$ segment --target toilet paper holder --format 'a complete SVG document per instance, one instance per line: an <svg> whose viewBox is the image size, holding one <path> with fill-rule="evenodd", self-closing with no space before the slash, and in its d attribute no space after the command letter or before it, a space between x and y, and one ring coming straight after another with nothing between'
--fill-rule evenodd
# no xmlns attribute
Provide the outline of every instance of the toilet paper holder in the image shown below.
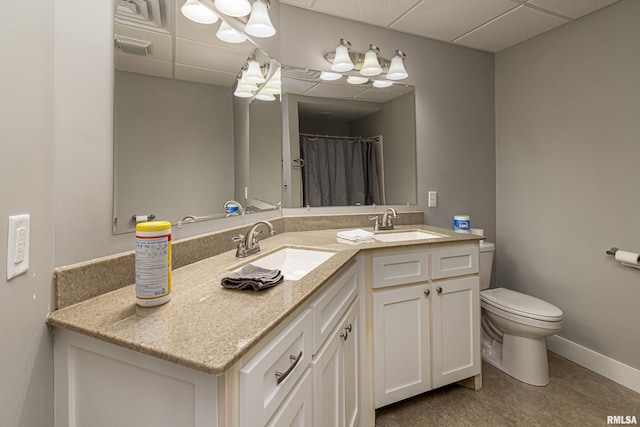
<svg viewBox="0 0 640 427"><path fill-rule="evenodd" d="M615 247L613 247L606 251L606 254L609 255L614 256L616 260L620 262L624 266L640 269L640 255L636 253L621 250Z"/></svg>

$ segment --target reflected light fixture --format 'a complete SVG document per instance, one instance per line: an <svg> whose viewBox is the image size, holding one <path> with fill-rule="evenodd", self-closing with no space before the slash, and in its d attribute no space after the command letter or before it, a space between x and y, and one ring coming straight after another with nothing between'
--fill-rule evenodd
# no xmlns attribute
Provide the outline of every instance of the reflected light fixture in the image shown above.
<svg viewBox="0 0 640 427"><path fill-rule="evenodd" d="M360 74L364 76L376 76L382 73L383 70L379 63L378 56L380 50L377 46L370 44L369 48L365 54L364 61L360 70Z"/></svg>
<svg viewBox="0 0 640 427"><path fill-rule="evenodd" d="M331 81L338 80L342 78L342 74L334 72L321 71L320 78L321 79L325 81Z"/></svg>
<svg viewBox="0 0 640 427"><path fill-rule="evenodd" d="M356 76L348 76L347 78L347 82L351 84L363 84L369 81L370 80L366 77Z"/></svg>
<svg viewBox="0 0 640 427"><path fill-rule="evenodd" d="M251 13L252 7L248 0L215 0L214 3L215 7L222 13L229 16L234 17L243 17L248 15Z"/></svg>
<svg viewBox="0 0 640 427"><path fill-rule="evenodd" d="M392 86L394 84L392 81L386 80L373 80L373 86L377 88L384 88Z"/></svg>
<svg viewBox="0 0 640 427"><path fill-rule="evenodd" d="M253 58L248 63L248 67L246 73L243 78L245 80L248 82L260 84L264 83L266 80L262 72L260 63Z"/></svg>
<svg viewBox="0 0 640 427"><path fill-rule="evenodd" d="M223 41L230 43L241 43L246 41L246 36L242 33L238 31L233 28L226 22L222 21L219 29L216 34L217 38Z"/></svg>
<svg viewBox="0 0 640 427"><path fill-rule="evenodd" d="M349 52L349 48L352 46L349 42L343 39L340 39L340 44L336 47L335 54L331 68L335 72L346 72L350 71L354 69L354 64L350 57Z"/></svg>
<svg viewBox="0 0 640 427"><path fill-rule="evenodd" d="M204 3L198 0L187 0L181 8L182 14L189 19L197 23L204 24L212 24L218 21L219 17L213 10L211 7L206 4L208 0L204 0Z"/></svg>
<svg viewBox="0 0 640 427"><path fill-rule="evenodd" d="M252 6L250 17L245 27L245 31L250 35L261 38L272 37L276 32L276 31L270 20L268 12L268 0L255 0Z"/></svg>
<svg viewBox="0 0 640 427"><path fill-rule="evenodd" d="M406 56L401 50L395 50L395 56L391 59L391 63L387 75L387 79L395 81L404 79L408 77L408 74L404 66L404 60Z"/></svg>

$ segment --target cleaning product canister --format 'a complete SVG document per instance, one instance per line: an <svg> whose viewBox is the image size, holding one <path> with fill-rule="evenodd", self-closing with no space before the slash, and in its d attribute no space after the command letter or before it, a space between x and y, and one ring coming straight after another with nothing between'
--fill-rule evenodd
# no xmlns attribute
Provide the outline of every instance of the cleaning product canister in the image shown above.
<svg viewBox="0 0 640 427"><path fill-rule="evenodd" d="M455 215L454 218L454 231L460 233L470 233L470 219L468 215Z"/></svg>
<svg viewBox="0 0 640 427"><path fill-rule="evenodd" d="M171 224L167 221L140 222L136 226L135 273L136 285L136 303L143 307L150 307L160 305L169 301L171 297Z"/></svg>

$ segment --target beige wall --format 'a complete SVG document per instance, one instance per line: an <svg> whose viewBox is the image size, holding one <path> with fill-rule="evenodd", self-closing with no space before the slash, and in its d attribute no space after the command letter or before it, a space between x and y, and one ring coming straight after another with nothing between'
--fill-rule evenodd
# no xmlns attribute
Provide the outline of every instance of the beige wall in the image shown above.
<svg viewBox="0 0 640 427"><path fill-rule="evenodd" d="M640 252L640 200L638 189L640 181L640 49L640 1L624 0L619 3L504 51L496 54L497 246L497 283L550 301L564 311L566 321L560 336L635 368L640 368L640 309L640 270L622 267L604 252L612 246Z"/></svg>
<svg viewBox="0 0 640 427"><path fill-rule="evenodd" d="M2 58L0 70L0 188L0 357L0 426L51 426L53 422L53 371L52 346L44 320L50 310L52 272L54 265L54 80L54 3L46 0L35 0L31 2L0 2L0 54ZM6 273L8 215L30 214L30 269L25 273L7 282Z"/></svg>

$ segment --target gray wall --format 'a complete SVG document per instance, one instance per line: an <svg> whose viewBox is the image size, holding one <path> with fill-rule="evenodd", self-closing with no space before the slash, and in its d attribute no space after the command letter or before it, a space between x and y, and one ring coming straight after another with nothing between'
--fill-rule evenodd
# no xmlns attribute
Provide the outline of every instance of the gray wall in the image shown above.
<svg viewBox="0 0 640 427"><path fill-rule="evenodd" d="M640 368L640 309L640 270L622 267L604 252L612 246L640 252L640 199L638 191L640 180L640 51L637 44L640 39L640 1L624 0L619 3L497 54L496 58L497 234L497 283L550 301L564 310L566 321L560 336L633 367Z"/></svg>
<svg viewBox="0 0 640 427"><path fill-rule="evenodd" d="M119 232L135 230L135 224L130 218L135 214L155 214L157 220L167 220L174 223L186 215L201 216L224 212L223 204L233 198L234 166L234 139L231 88L169 79L125 72L115 72L114 133L115 190L117 194L115 207Z"/></svg>
<svg viewBox="0 0 640 427"><path fill-rule="evenodd" d="M0 71L0 142L3 151L0 157L0 301L0 425L14 427L53 426L53 367L52 346L45 323L51 301L51 280L54 263L54 74L54 3L46 0L36 0L32 2L0 2L0 49L2 60ZM8 215L30 213L30 267L28 271L10 281L6 281L7 235Z"/></svg>
<svg viewBox="0 0 640 427"><path fill-rule="evenodd" d="M418 208L425 208L425 220L428 224L452 228L453 214L470 214L473 226L485 228L490 238L495 238L495 159L494 136L494 54L487 53L374 27L281 4L281 63L287 65L326 71L329 65L322 56L335 48L341 37L350 40L353 50L364 52L371 42L380 47L382 57L389 58L397 48L407 53L406 67L410 77L404 82L415 86ZM428 190L438 190L438 208L426 208Z"/></svg>

